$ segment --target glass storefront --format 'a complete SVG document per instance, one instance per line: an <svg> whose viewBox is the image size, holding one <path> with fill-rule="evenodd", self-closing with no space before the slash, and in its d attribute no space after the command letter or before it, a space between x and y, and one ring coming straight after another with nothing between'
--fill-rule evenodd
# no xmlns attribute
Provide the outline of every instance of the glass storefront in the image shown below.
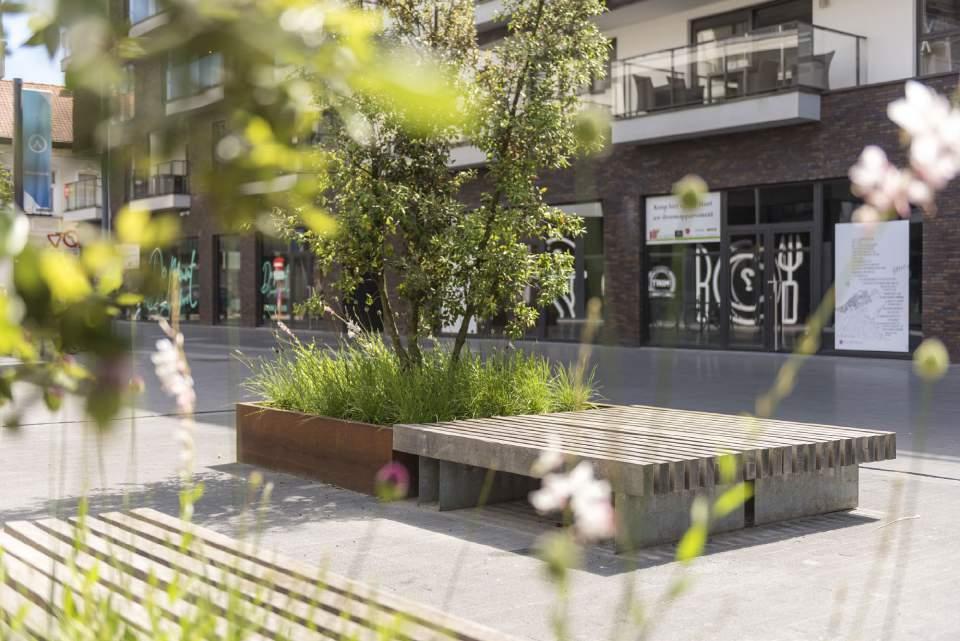
<svg viewBox="0 0 960 641"><path fill-rule="evenodd" d="M603 219L599 216L583 216L585 233L577 239L561 238L552 240L547 243L547 251L570 253L574 258L574 270L570 277L568 292L559 298L543 312L543 334L546 339L579 341L588 315L587 305L590 300L596 298L603 302L604 280Z"/></svg>
<svg viewBox="0 0 960 641"><path fill-rule="evenodd" d="M258 316L260 324L269 324L278 320L290 325L301 327L309 327L315 319L304 314L298 307L312 296L314 289L312 255L294 242L290 242L269 236L261 236L260 241L258 279L257 285L258 299ZM275 263L283 267L278 270Z"/></svg>
<svg viewBox="0 0 960 641"><path fill-rule="evenodd" d="M647 277L647 322L649 341L653 345L705 347L793 352L806 334L808 320L834 283L834 233L836 224L851 222L852 214L861 203L850 192L849 181L843 180L770 186L721 192L721 242L679 242L665 245L656 233L649 235L645 255ZM909 344L911 349L921 341L921 293L922 217L917 213L909 226ZM821 351L834 351L833 318L826 323Z"/></svg>
<svg viewBox="0 0 960 641"><path fill-rule="evenodd" d="M241 262L240 237L235 235L221 235L216 238L217 254L217 322L224 324L235 324L241 321L241 287L240 272Z"/></svg>
<svg viewBox="0 0 960 641"><path fill-rule="evenodd" d="M179 298L180 322L199 321L200 301L200 289L198 251L198 243L196 238L185 238L168 248L155 248L143 257L152 282L159 288L156 296L146 298L142 304L139 316L143 319L158 317L169 319L173 305L170 297L172 293ZM171 288L171 278L175 282Z"/></svg>

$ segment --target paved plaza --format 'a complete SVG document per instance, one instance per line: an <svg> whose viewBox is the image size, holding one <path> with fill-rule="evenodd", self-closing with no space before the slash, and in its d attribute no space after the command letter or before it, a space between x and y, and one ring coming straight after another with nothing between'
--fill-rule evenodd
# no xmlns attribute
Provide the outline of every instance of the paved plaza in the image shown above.
<svg viewBox="0 0 960 641"><path fill-rule="evenodd" d="M572 581L573 635L583 641L622 637L631 631L622 603L625 589L655 618L648 638L670 640L960 639L960 618L954 588L960 567L957 527L960 509L960 368L937 386L925 428L920 418L920 387L908 361L817 356L803 368L796 391L781 407L780 418L894 430L898 439L898 460L863 466L858 510L749 529L712 538L705 556L685 569L672 561L673 546L653 547L633 556L615 555L609 546L593 547ZM290 475L264 473L274 486L272 499L253 522L248 477L255 468L235 463L232 403L248 397L240 386L247 372L229 351L270 358L273 342L269 330L186 328L187 350L198 386L197 465L206 492L197 506L197 522L236 537L255 532L267 546L523 638L552 640L549 616L556 599L532 550L538 536L557 527L520 504L441 513L417 507L412 501L383 505L368 497ZM148 359L157 331L146 324L129 327L135 343L135 368L146 378L148 391L135 411L102 434L83 424L78 408L68 403L56 416L32 406L21 415L22 428L0 432L0 521L70 514L82 493L90 494L93 511L143 505L176 514L178 449L171 401L162 396ZM641 403L733 413L750 409L757 394L768 386L784 357L778 355L601 347L593 352L603 396L614 403ZM576 357L576 345L528 346L565 360ZM688 587L675 601L664 600L669 586L682 576Z"/></svg>

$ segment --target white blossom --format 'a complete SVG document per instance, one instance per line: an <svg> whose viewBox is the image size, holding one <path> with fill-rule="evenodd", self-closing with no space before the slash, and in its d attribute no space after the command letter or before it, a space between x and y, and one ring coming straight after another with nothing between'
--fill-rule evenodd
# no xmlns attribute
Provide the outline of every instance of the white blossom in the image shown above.
<svg viewBox="0 0 960 641"><path fill-rule="evenodd" d="M960 172L960 111L952 107L948 99L927 86L915 81L909 81L906 85L904 98L893 102L888 107L888 115L893 122L899 125L910 142L909 159L911 167L916 177L926 185L926 193L920 195L914 194L912 202L928 207L932 205L934 192L941 190Z"/></svg>
<svg viewBox="0 0 960 641"><path fill-rule="evenodd" d="M557 512L569 507L573 516L575 530L579 536L587 540L597 540L609 538L614 535L615 527L614 511L610 499L612 490L608 481L595 478L592 464L584 460L567 474L557 473L548 474L543 478L542 487L530 495L530 503L541 513Z"/></svg>
<svg viewBox="0 0 960 641"><path fill-rule="evenodd" d="M918 182L910 172L900 170L889 161L884 151L877 146L868 146L863 151L858 161L849 171L853 192L880 212L896 211L899 216L906 217L910 215L911 203L926 206L930 198L930 191L923 184Z"/></svg>
<svg viewBox="0 0 960 641"><path fill-rule="evenodd" d="M531 472L534 477L541 478L547 474L555 471L563 465L564 458L561 452L562 444L559 438L555 435L551 433L546 450L542 450L532 467Z"/></svg>
<svg viewBox="0 0 960 641"><path fill-rule="evenodd" d="M179 411L184 414L192 413L196 399L193 380L189 373L185 360L182 356L182 348L183 340L181 334L177 334L175 339L176 345L169 339L159 339L156 344L156 350L151 357L158 378L164 391L175 399Z"/></svg>

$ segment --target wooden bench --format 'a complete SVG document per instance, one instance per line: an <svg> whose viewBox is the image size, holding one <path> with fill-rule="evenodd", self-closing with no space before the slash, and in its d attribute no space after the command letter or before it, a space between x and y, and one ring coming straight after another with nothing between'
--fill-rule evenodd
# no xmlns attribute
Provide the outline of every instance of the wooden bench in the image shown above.
<svg viewBox="0 0 960 641"><path fill-rule="evenodd" d="M896 457L895 433L643 406L612 406L579 412L478 419L432 424L395 425L393 449L419 456L419 501L436 502L441 510L477 506L482 496L488 502L520 499L539 484L528 476L535 461L543 450L554 447L572 459L591 461L598 476L609 480L613 488L620 548L628 549L677 540L689 526L689 510L696 495L717 496L730 486L720 483L718 463L721 454L732 454L736 462L735 481L751 483L754 496L742 508L713 524L712 531L725 531L802 516L855 508L858 503L858 465Z"/></svg>
<svg viewBox="0 0 960 641"><path fill-rule="evenodd" d="M230 628L247 632L234 638L262 641L277 639L331 641L345 639L368 641L397 638L406 641L509 641L507 637L489 629L380 592L353 581L149 509L140 509L127 513L111 512L81 522L52 519L6 523L0 536L0 570L0 638L8 638L3 625L22 618L21 639L58 639L57 621L68 594L83 607L85 593L101 603L110 599L111 609L143 641L157 638L151 633L166 632L172 640L180 637L178 621L181 616L195 622L205 612L215 634L206 638L226 638ZM84 588L85 574L98 567L93 587ZM392 630L396 636L380 636L383 630Z"/></svg>

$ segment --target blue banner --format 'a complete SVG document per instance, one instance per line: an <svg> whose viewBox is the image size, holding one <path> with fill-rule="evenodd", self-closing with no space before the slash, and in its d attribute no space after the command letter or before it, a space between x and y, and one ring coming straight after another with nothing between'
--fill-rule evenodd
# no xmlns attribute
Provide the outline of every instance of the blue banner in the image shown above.
<svg viewBox="0 0 960 641"><path fill-rule="evenodd" d="M24 166L23 174L25 199L24 208L26 212L47 211L52 210L51 154L52 140L52 93L25 89L22 93L23 150Z"/></svg>

